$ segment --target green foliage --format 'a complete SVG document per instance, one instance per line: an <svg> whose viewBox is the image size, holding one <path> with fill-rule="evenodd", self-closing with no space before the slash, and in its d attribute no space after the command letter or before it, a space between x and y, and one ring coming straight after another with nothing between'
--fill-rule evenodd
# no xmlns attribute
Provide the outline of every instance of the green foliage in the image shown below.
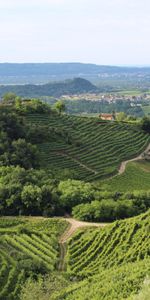
<svg viewBox="0 0 150 300"><path fill-rule="evenodd" d="M77 283L72 284L69 288L66 288L60 292L55 294L52 298L52 300L101 300L99 299L108 300L122 300L126 299L131 300L129 299L140 300L146 300L150 299L142 296L148 295L149 287L146 286L143 295L141 292L141 298L135 298L139 296L132 297L133 294L138 293L142 286L145 278L150 272L150 259L146 259L142 261L137 261L133 263L127 263L124 265L102 270L101 270L95 275L88 278Z"/></svg>
<svg viewBox="0 0 150 300"><path fill-rule="evenodd" d="M28 142L27 129L27 127L22 116L21 118L12 108L12 112L8 111L7 113L3 107L1 108L0 109L0 165L2 166L15 165L19 165L27 169L38 166L38 152L36 146Z"/></svg>
<svg viewBox="0 0 150 300"><path fill-rule="evenodd" d="M123 112L119 112L121 113L118 113L116 117L117 121L125 121L127 117L127 115Z"/></svg>
<svg viewBox="0 0 150 300"><path fill-rule="evenodd" d="M96 200L88 204L81 204L73 208L73 216L78 219L81 220L85 221L102 222L109 222L113 221L117 219L121 219L134 216L139 212L136 208L134 204L131 200L115 201L111 199L107 199L107 200L96 201Z"/></svg>
<svg viewBox="0 0 150 300"><path fill-rule="evenodd" d="M91 200L93 196L94 190L91 189L91 184L82 182L83 181L73 180L70 179L66 181L61 181L58 186L58 191L61 193L60 198L61 203L66 209L70 209L73 206L80 203L86 202Z"/></svg>
<svg viewBox="0 0 150 300"><path fill-rule="evenodd" d="M142 121L142 129L146 132L150 134L150 118L146 117L144 117Z"/></svg>
<svg viewBox="0 0 150 300"><path fill-rule="evenodd" d="M149 300L150 294L150 282L149 278L146 278L144 281L142 288L138 295L132 297L127 300Z"/></svg>
<svg viewBox="0 0 150 300"><path fill-rule="evenodd" d="M121 265L124 265L129 262L134 262L138 260L143 260L144 258L148 258L150 254L149 249L150 236L149 233L150 229L149 225L150 217L150 211L146 212L148 213L126 220L122 221L118 221L106 227L107 228L81 230L80 234L78 233L72 238L69 240L68 247L68 271L74 272L72 274L87 276L94 274L107 268L107 269Z"/></svg>
<svg viewBox="0 0 150 300"><path fill-rule="evenodd" d="M117 113L123 112L130 117L127 118L128 121L134 120L135 122L136 117L143 117L144 115L142 108L138 106L131 106L131 104L130 100L124 100L120 99L118 100L114 103L110 103L107 101L103 100L99 101L95 100L95 101L88 100L84 100L82 95L82 99L81 100L79 95L79 100L73 99L74 100L67 99L69 100L65 99L63 100L65 104L66 108L66 112L70 114L83 114L83 116L85 116L89 117L90 115L97 116L101 113L111 113L114 111ZM50 97L43 96L42 98L48 103L52 105L54 102L54 98ZM92 95L91 98L92 100Z"/></svg>
<svg viewBox="0 0 150 300"><path fill-rule="evenodd" d="M12 92L7 92L9 93L5 93L3 96L3 101L7 103L13 103L11 104L15 103L16 97L17 99L17 95L16 94Z"/></svg>
<svg viewBox="0 0 150 300"><path fill-rule="evenodd" d="M54 105L54 107L60 114L65 111L65 103L61 100L57 101Z"/></svg>
<svg viewBox="0 0 150 300"><path fill-rule="evenodd" d="M57 291L57 292L62 289L66 287L69 283L67 279L66 279L61 275L48 275L50 276L43 277L39 277L36 281L30 278L22 289L20 297L20 300L31 300L35 299L44 300L50 300L52 295Z"/></svg>
<svg viewBox="0 0 150 300"><path fill-rule="evenodd" d="M58 219L30 218L0 218L0 242L1 246L0 251L0 299L4 299L13 300L20 299L19 294L21 289L28 278L32 277L36 279L39 274L51 274L58 262L58 240L60 233L61 235L68 225L65 221ZM52 290L52 282L55 276L50 277L49 291ZM62 281L62 287L63 285L63 279ZM45 285L44 281L43 285Z"/></svg>
<svg viewBox="0 0 150 300"><path fill-rule="evenodd" d="M59 205L58 198L56 190L56 183L45 171L32 169L30 170L26 170L18 166L16 167L13 166L9 167L0 167L0 214L3 215L25 214L29 214L38 215L36 214L53 215L59 213Z"/></svg>

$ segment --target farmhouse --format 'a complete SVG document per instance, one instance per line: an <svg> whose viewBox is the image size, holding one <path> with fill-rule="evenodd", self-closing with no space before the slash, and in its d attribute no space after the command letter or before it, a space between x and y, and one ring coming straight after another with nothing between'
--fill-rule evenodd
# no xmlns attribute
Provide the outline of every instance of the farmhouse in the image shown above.
<svg viewBox="0 0 150 300"><path fill-rule="evenodd" d="M107 114L103 113L98 116L103 120L110 120L111 121L115 119L114 115L112 114Z"/></svg>

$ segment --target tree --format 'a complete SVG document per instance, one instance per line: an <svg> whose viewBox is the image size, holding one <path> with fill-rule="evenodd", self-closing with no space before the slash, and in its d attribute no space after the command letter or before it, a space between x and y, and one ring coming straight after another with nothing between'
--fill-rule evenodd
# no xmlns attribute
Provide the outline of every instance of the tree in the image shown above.
<svg viewBox="0 0 150 300"><path fill-rule="evenodd" d="M145 132L150 133L150 118L146 117L145 116L142 120L142 128Z"/></svg>
<svg viewBox="0 0 150 300"><path fill-rule="evenodd" d="M65 108L65 103L61 100L57 101L54 105L54 107L59 113L60 114L65 111L66 107Z"/></svg>
<svg viewBox="0 0 150 300"><path fill-rule="evenodd" d="M125 113L123 112L119 112L116 116L116 120L120 122L123 121L125 121L127 117Z"/></svg>
<svg viewBox="0 0 150 300"><path fill-rule="evenodd" d="M42 193L41 188L35 185L30 184L25 186L24 186L21 194L21 198L24 205L30 212L31 213L37 213L40 209L41 204L42 200Z"/></svg>
<svg viewBox="0 0 150 300"><path fill-rule="evenodd" d="M94 189L90 183L86 183L78 180L73 180L69 179L65 181L62 181L59 183L58 190L59 191L61 195L60 197L61 205L65 207L68 210L74 206L78 204L92 200L95 191Z"/></svg>
<svg viewBox="0 0 150 300"><path fill-rule="evenodd" d="M14 104L17 97L17 95L16 94L12 92L9 92L3 95L3 101L6 102L13 104Z"/></svg>
<svg viewBox="0 0 150 300"><path fill-rule="evenodd" d="M14 165L18 165L26 169L29 169L38 165L38 153L37 148L36 146L31 144L32 143L27 143L25 139L17 139L19 140L14 140L11 145L10 158L10 164Z"/></svg>

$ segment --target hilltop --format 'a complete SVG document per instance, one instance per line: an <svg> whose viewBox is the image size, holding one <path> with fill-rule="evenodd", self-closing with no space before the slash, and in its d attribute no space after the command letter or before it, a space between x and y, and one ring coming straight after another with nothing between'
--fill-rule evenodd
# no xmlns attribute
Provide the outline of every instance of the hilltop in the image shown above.
<svg viewBox="0 0 150 300"><path fill-rule="evenodd" d="M20 96L25 97L29 97L31 98L43 96L53 96L58 97L62 95L71 94L76 94L97 92L98 88L92 84L92 83L85 79L81 78L73 78L75 79L57 82L53 82L45 84L35 85L31 84L19 85L5 85L0 86L0 96L2 96L6 93L9 92L13 92Z"/></svg>

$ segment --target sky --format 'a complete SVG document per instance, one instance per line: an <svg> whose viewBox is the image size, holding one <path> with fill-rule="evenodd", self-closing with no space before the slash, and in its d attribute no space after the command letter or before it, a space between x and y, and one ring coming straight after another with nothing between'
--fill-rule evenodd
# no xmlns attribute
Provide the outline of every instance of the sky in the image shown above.
<svg viewBox="0 0 150 300"><path fill-rule="evenodd" d="M150 65L150 0L0 0L0 62L71 62L94 63L102 65L142 65L140 66Z"/></svg>

